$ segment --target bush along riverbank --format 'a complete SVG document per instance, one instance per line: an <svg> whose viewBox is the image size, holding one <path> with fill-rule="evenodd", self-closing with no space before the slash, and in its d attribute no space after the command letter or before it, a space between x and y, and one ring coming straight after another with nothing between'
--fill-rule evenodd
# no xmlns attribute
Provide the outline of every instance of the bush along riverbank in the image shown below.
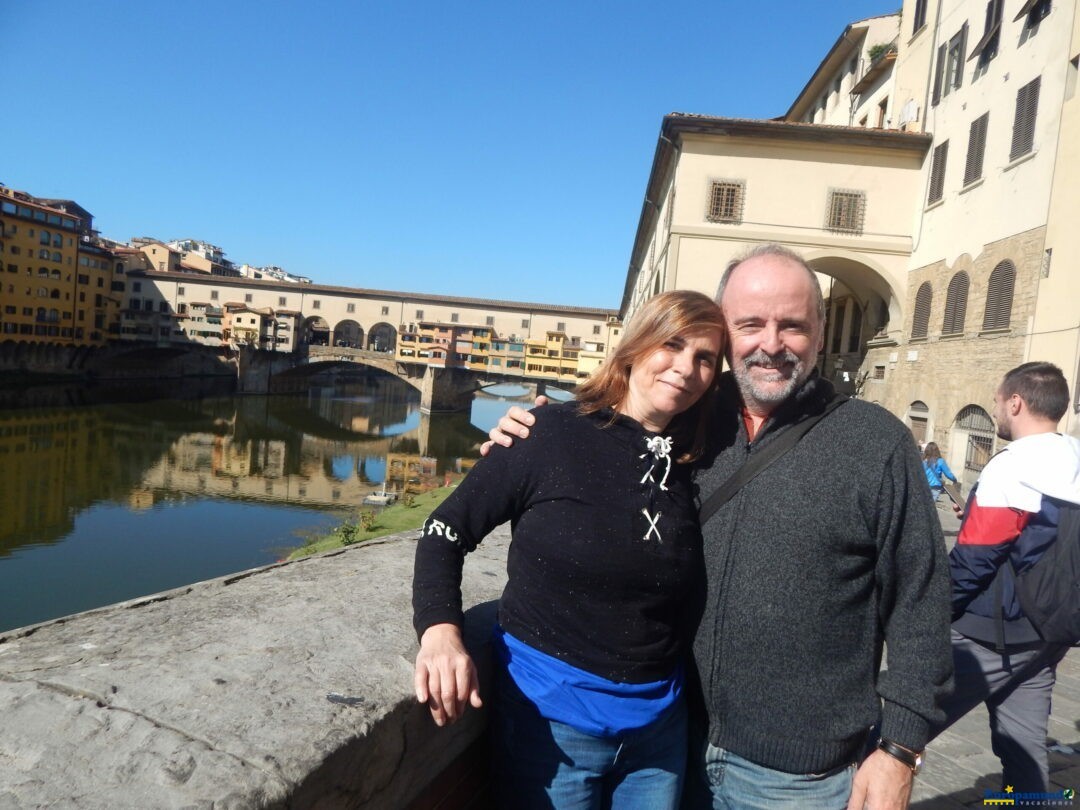
<svg viewBox="0 0 1080 810"><path fill-rule="evenodd" d="M325 534L314 535L308 538L304 545L292 551L286 559L293 560L312 554L343 547L384 536L420 528L432 511L452 493L461 476L455 476L450 485L415 494L407 492L393 505L378 509L368 507L357 510L356 516L346 520Z"/></svg>

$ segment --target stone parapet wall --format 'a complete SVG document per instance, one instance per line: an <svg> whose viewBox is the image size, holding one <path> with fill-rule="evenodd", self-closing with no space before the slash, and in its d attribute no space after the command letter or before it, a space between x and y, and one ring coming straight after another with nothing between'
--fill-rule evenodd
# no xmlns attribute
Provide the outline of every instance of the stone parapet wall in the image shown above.
<svg viewBox="0 0 1080 810"><path fill-rule="evenodd" d="M413 663L417 646L411 623L411 573L415 544L412 532L297 561L274 565L0 635L0 704L5 708L0 734L0 807L110 808L407 807L416 801L431 804L430 785L475 744L485 725L484 713L470 710L462 723L438 730L413 695ZM481 605L470 613L467 630L486 683L486 647L494 605L504 586L509 527L501 527L468 558L463 585L465 605Z"/></svg>

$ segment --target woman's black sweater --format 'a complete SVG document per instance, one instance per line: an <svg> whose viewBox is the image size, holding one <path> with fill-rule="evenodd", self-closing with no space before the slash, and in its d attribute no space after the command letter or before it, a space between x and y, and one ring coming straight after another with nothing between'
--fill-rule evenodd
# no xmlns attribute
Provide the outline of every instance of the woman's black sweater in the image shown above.
<svg viewBox="0 0 1080 810"><path fill-rule="evenodd" d="M537 420L528 439L509 448L497 447L474 467L455 493L435 510L422 529L417 549L413 592L414 622L418 635L434 623L462 623L460 584L463 559L493 527L512 520L512 541L508 555L508 580L499 608L499 624L507 632L536 649L589 672L616 682L643 683L670 677L686 647L700 607L703 582L700 534L692 494L689 465L671 463L649 451L648 442L657 438L633 420L606 412L580 416L575 402L532 411Z"/></svg>

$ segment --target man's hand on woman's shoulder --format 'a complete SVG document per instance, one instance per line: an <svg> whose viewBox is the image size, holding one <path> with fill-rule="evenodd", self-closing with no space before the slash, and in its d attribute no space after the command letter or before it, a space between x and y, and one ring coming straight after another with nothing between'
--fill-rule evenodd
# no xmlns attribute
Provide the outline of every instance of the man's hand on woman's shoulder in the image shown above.
<svg viewBox="0 0 1080 810"><path fill-rule="evenodd" d="M489 431L489 440L481 445L480 452L482 456L486 456L492 447L496 444L506 447L511 447L516 438L524 439L528 437L530 428L535 422L535 417L528 411L518 406L512 406L500 419L497 425ZM545 396L541 395L535 399L535 407L541 407L549 403L549 399Z"/></svg>

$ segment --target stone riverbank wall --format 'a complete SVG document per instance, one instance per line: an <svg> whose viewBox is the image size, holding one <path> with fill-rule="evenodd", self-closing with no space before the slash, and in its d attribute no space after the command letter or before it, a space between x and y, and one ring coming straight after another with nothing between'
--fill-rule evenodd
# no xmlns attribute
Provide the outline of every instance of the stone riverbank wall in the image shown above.
<svg viewBox="0 0 1080 810"><path fill-rule="evenodd" d="M475 763L483 760L484 711L470 710L460 723L439 730L413 695L413 663L418 646L411 625L411 579L415 531L305 559L274 565L0 634L0 808L336 808L423 808L463 806L483 788ZM465 605L472 605L465 630L481 669L483 693L488 689L489 653L486 647L496 601L504 585L509 526L499 528L467 559L463 587Z"/></svg>

